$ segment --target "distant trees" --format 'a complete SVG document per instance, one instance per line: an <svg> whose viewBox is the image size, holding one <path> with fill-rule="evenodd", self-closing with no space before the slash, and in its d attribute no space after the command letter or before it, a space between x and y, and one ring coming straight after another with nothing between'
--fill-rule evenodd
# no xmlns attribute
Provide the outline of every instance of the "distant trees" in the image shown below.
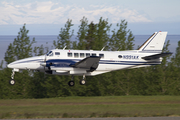
<svg viewBox="0 0 180 120"><path fill-rule="evenodd" d="M15 78L19 79L16 85L17 86L8 86L8 80L10 79L11 71L10 69L6 68L2 71L1 72L1 80L2 80L0 85L1 87L1 91L5 91L5 93L1 93L0 97L5 98L24 98L28 97L29 88L28 84L30 83L31 75L30 77L31 72L26 71L22 71L22 72L16 74ZM33 38L32 42L29 38L28 34L29 30L26 30L25 23L23 26L18 33L18 34L17 38L15 38L13 43L10 43L7 50L5 54L5 58L4 58L7 64L8 64L16 60L22 59L25 58L30 57L33 55L33 51L32 44L36 43L35 42L35 38Z"/></svg>
<svg viewBox="0 0 180 120"><path fill-rule="evenodd" d="M134 46L134 37L131 31L127 29L127 23L128 25L127 21L123 20L121 20L121 23L117 23L117 25L116 25L118 29L117 30L113 29L115 30L112 30L112 34L111 38L109 42L110 50L114 51L121 50L132 50Z"/></svg>
<svg viewBox="0 0 180 120"><path fill-rule="evenodd" d="M78 30L76 39L78 42L76 46L77 46L77 49L82 50L84 49L85 50L91 49L87 47L90 46L90 42L89 42L85 39L89 39L87 38L87 34L89 29L88 25L88 21L87 18L84 17L80 20L81 24L79 26L79 30Z"/></svg>
<svg viewBox="0 0 180 120"><path fill-rule="evenodd" d="M10 62L14 62L13 61L29 57L31 57L33 52L32 44L36 43L35 42L35 38L34 37L32 41L30 40L29 39L28 35L27 35L29 31L30 30L26 30L25 25L25 23L21 29L20 27L20 32L18 32L18 34L17 38L15 38L13 43L9 43L11 44L9 45L7 50L5 54L5 58L4 58L8 65Z"/></svg>
<svg viewBox="0 0 180 120"><path fill-rule="evenodd" d="M73 36L74 30L71 31L71 27L73 26L72 21L73 20L68 19L65 25L65 28L61 28L60 32L57 38L59 40L55 41L54 39L53 43L54 47L60 49L61 49L66 46L67 46L68 49L71 49L72 47L72 41L70 41L70 38Z"/></svg>
<svg viewBox="0 0 180 120"><path fill-rule="evenodd" d="M124 95L180 95L180 77L179 73L180 69L180 42L178 42L178 46L176 50L176 54L172 58L168 57L165 57L161 65L154 66L143 68L123 70L119 71L115 71L103 74L92 77L86 77L87 81L87 84L83 86L79 84L79 80L82 79L82 76L75 76L74 78L76 86L70 88L67 83L71 78L71 76L64 76L50 75L42 73L35 71L23 71L19 73L16 73L15 78L17 82L14 86L10 86L8 83L11 73L11 69L1 67L2 69L0 72L0 99L15 98L45 98L67 96L89 96ZM112 30L111 27L112 26L107 19L100 18L98 23L94 23L93 21L88 21L87 17L83 17L80 21L78 32L74 33L72 21L71 19L68 19L63 28L61 28L57 39L53 41L53 47L61 49L67 46L67 49L73 49L100 50L105 46L105 50L109 50L113 51L118 50L132 50L134 47L134 37L132 31L127 27L128 23L125 19L116 24L116 28ZM14 42L9 45L7 50L5 54L5 61L7 64L16 60L28 57L35 55L41 55L45 54L49 50L42 45L33 47L31 46L36 42L34 37L31 41L27 35L29 31L26 30L25 23L18 33L18 37L14 39ZM171 41L167 41L164 48L164 51L168 51L169 43ZM76 41L71 41L71 37L75 34L76 36Z"/></svg>

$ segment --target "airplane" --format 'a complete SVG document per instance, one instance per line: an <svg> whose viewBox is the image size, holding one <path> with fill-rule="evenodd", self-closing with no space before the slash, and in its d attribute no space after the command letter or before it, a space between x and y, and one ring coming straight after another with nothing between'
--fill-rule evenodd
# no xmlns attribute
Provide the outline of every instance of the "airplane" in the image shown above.
<svg viewBox="0 0 180 120"><path fill-rule="evenodd" d="M73 79L74 75L82 76L84 77L80 80L80 84L83 85L86 83L85 76L93 76L109 72L118 70L145 67L153 65L157 65L161 64L162 60L162 57L173 54L169 52L165 53L162 52L162 51L167 34L167 32L163 32L159 31L161 32L156 32L151 36L140 46L138 50L116 51L103 51L103 48L101 51L87 50L73 50L62 48L64 49L54 49L50 51L45 55L32 57L20 60L18 60L7 65L8 68L12 68L12 71L11 80L8 82L12 85L16 84L14 78L15 72L19 72L21 70L35 70L49 74L56 75L70 75L73 77L72 78L68 83L69 86L74 86L75 84Z"/></svg>

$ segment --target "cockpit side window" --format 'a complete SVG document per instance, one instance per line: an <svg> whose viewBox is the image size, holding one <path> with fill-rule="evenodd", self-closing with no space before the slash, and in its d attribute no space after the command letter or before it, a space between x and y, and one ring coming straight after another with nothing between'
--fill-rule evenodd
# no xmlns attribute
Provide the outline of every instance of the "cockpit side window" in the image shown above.
<svg viewBox="0 0 180 120"><path fill-rule="evenodd" d="M50 55L49 53L49 56L53 56L53 51Z"/></svg>
<svg viewBox="0 0 180 120"><path fill-rule="evenodd" d="M53 52L51 50L50 52L45 55L49 56L53 56Z"/></svg>

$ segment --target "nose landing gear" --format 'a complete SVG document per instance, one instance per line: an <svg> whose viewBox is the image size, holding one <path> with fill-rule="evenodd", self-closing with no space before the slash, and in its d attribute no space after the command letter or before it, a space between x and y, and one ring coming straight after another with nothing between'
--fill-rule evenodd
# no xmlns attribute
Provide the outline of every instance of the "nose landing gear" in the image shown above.
<svg viewBox="0 0 180 120"><path fill-rule="evenodd" d="M14 77L15 73L15 70L13 68L11 76L11 80L9 82L10 85L14 85L15 83Z"/></svg>
<svg viewBox="0 0 180 120"><path fill-rule="evenodd" d="M12 78L9 82L10 85L14 85L15 84L15 80L13 79Z"/></svg>

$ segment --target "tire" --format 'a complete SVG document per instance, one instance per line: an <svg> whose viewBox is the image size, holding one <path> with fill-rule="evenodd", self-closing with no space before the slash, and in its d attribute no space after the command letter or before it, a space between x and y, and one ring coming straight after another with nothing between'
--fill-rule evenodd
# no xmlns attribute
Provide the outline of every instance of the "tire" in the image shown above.
<svg viewBox="0 0 180 120"><path fill-rule="evenodd" d="M80 83L81 85L85 85L86 83L87 82L83 79L79 81L81 82Z"/></svg>
<svg viewBox="0 0 180 120"><path fill-rule="evenodd" d="M68 85L72 87L73 86L75 85L74 81L70 81L69 80Z"/></svg>
<svg viewBox="0 0 180 120"><path fill-rule="evenodd" d="M12 78L9 82L10 85L14 85L15 84L15 80L13 79Z"/></svg>

